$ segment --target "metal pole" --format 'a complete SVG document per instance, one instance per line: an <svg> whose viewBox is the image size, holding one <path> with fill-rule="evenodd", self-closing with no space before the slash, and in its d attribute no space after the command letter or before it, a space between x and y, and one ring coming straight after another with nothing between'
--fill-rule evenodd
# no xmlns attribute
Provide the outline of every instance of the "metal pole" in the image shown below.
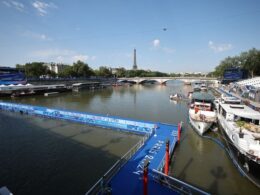
<svg viewBox="0 0 260 195"><path fill-rule="evenodd" d="M181 131L181 123L178 123L178 143L180 143Z"/></svg>
<svg viewBox="0 0 260 195"><path fill-rule="evenodd" d="M144 195L148 195L148 167L150 163L147 159L147 161L145 163L143 171L143 193Z"/></svg>
<svg viewBox="0 0 260 195"><path fill-rule="evenodd" d="M169 169L169 140L167 140L166 143L166 150L165 159L165 163L164 174L168 175Z"/></svg>

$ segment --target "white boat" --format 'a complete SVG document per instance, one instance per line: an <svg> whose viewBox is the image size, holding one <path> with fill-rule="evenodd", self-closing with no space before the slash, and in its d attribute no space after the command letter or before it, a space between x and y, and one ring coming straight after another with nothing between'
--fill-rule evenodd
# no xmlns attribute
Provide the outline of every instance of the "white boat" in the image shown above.
<svg viewBox="0 0 260 195"><path fill-rule="evenodd" d="M213 102L214 101L214 97L210 94L205 92L196 92L192 94L192 99L189 111L189 116L190 122L193 127L198 133L199 135L203 135L212 125L216 121L217 117Z"/></svg>
<svg viewBox="0 0 260 195"><path fill-rule="evenodd" d="M218 119L219 123L223 130L224 134L228 141L229 145L232 150L236 155L237 160L242 166L244 170L248 172L247 177L254 183L260 187L260 113L245 105L239 103L242 101L237 98L233 97L222 97L219 103L218 115Z"/></svg>
<svg viewBox="0 0 260 195"><path fill-rule="evenodd" d="M201 86L202 82L198 81L196 81L192 83L193 92L197 92L201 91Z"/></svg>
<svg viewBox="0 0 260 195"><path fill-rule="evenodd" d="M188 92L187 98L188 97L190 99L192 99L193 90L192 92Z"/></svg>
<svg viewBox="0 0 260 195"><path fill-rule="evenodd" d="M207 91L207 85L204 83L203 82L200 86L201 91Z"/></svg>
<svg viewBox="0 0 260 195"><path fill-rule="evenodd" d="M170 98L172 100L178 100L182 99L182 95L177 93L175 94L170 95L169 99Z"/></svg>

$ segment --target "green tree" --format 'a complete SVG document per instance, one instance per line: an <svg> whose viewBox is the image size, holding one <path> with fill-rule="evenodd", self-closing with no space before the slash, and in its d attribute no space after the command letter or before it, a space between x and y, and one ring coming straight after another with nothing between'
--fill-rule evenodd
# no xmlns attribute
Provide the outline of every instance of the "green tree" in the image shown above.
<svg viewBox="0 0 260 195"><path fill-rule="evenodd" d="M25 71L25 66L20 64L16 64L16 69L20 70L21 71Z"/></svg>
<svg viewBox="0 0 260 195"><path fill-rule="evenodd" d="M48 76L52 77L56 77L57 75L55 72L48 69L46 73Z"/></svg>
<svg viewBox="0 0 260 195"><path fill-rule="evenodd" d="M252 77L256 75L260 75L260 50L258 50L254 48L253 48L248 51L244 52L242 52L239 56L229 57L228 57L221 61L219 65L215 68L214 75L215 76L223 76L225 69L231 67L239 67L244 69L248 71Z"/></svg>
<svg viewBox="0 0 260 195"><path fill-rule="evenodd" d="M247 52L243 52L241 55L243 58L243 67L247 70L248 70L252 78L256 74L258 74L259 76L260 70L260 51L253 48Z"/></svg>
<svg viewBox="0 0 260 195"><path fill-rule="evenodd" d="M112 75L112 73L111 68L104 66L100 66L98 71L97 72L98 77L99 76L106 77L111 77Z"/></svg>
<svg viewBox="0 0 260 195"><path fill-rule="evenodd" d="M68 66L66 67L59 73L59 77L75 77L76 76L76 72L74 71L72 66Z"/></svg>
<svg viewBox="0 0 260 195"><path fill-rule="evenodd" d="M76 63L73 63L73 70L75 74L75 76L80 77L88 77L94 75L94 73L92 69L88 66L89 65L81 61L77 61Z"/></svg>
<svg viewBox="0 0 260 195"><path fill-rule="evenodd" d="M116 77L125 77L126 75L126 69L124 68L118 68L116 72Z"/></svg>
<svg viewBox="0 0 260 195"><path fill-rule="evenodd" d="M46 66L45 67L43 62L33 62L31 63L26 63L24 67L26 76L29 77L39 78L41 75L45 75L47 74L47 70L48 70Z"/></svg>

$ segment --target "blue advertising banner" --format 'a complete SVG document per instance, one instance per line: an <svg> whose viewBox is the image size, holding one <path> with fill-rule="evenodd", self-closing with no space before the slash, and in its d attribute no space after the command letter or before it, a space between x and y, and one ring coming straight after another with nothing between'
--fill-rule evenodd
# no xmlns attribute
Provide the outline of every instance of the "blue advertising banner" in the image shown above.
<svg viewBox="0 0 260 195"><path fill-rule="evenodd" d="M127 119L119 118L111 116L100 115L71 111L57 109L53 109L45 107L27 105L3 102L0 102L0 110L8 110L10 111L33 115L37 115L51 118L67 120L97 126L108 128L113 128L130 132L142 134L151 134L156 126L156 124L148 122L140 121L135 121Z"/></svg>

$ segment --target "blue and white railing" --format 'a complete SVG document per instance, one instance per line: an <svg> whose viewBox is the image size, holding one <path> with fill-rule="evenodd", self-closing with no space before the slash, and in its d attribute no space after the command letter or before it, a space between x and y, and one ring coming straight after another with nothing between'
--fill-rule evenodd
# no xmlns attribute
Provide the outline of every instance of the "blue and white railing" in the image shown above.
<svg viewBox="0 0 260 195"><path fill-rule="evenodd" d="M6 110L15 112L19 112L22 114L36 115L44 117L59 119L72 121L74 122L78 122L90 125L116 129L128 132L140 134L146 134L151 135L154 131L156 124L142 121L137 121L111 116L82 112L72 111L60 109L51 108L36 106L3 102L0 102L0 110Z"/></svg>

